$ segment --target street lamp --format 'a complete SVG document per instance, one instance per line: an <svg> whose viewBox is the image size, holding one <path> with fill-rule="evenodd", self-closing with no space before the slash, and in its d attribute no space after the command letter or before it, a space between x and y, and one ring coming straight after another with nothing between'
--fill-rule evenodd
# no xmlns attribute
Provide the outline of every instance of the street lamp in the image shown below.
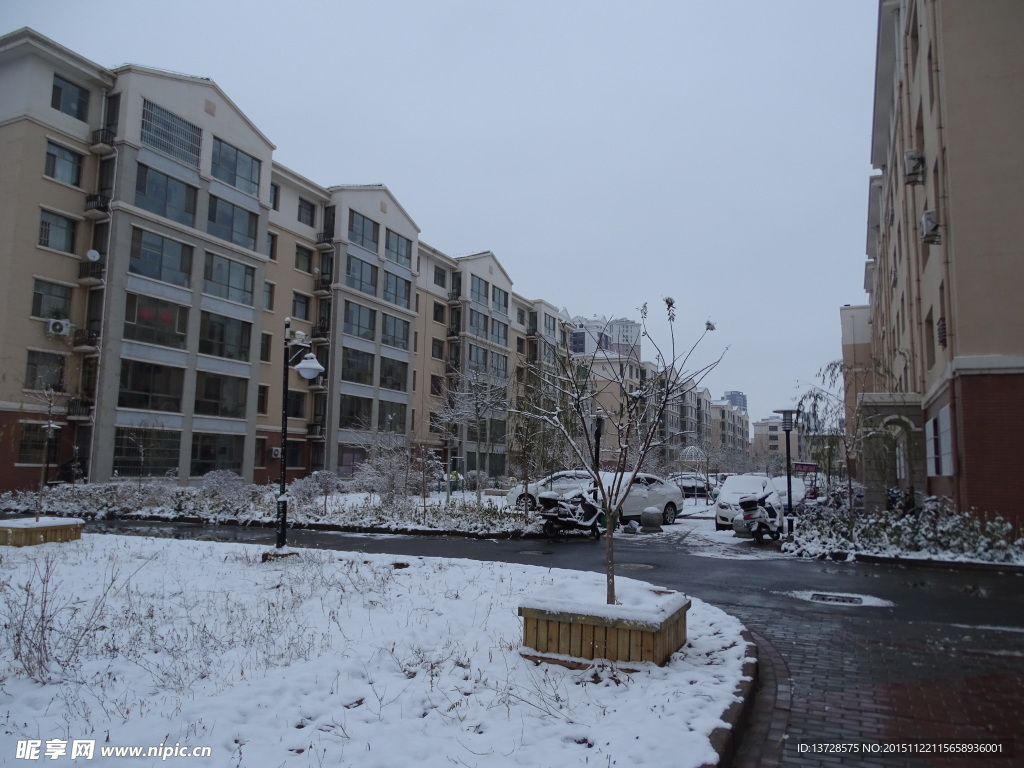
<svg viewBox="0 0 1024 768"><path fill-rule="evenodd" d="M291 317L286 317L284 321L284 347L282 389L281 441L280 456L280 480L279 495L277 503L278 525L276 548L281 549L286 545L287 515L286 480L288 401L288 375L292 345L308 349L308 344L304 343L305 333L296 331L293 337L291 329ZM307 352L299 363L293 367L305 380L311 380L326 371L312 353Z"/></svg>
<svg viewBox="0 0 1024 768"><path fill-rule="evenodd" d="M782 415L782 425L783 429L786 434L786 464L787 486L787 517L790 518L790 525L792 525L792 495L790 435L793 428L793 417L798 411L794 409L780 409L773 412ZM792 533L791 529L788 533Z"/></svg>
<svg viewBox="0 0 1024 768"><path fill-rule="evenodd" d="M596 480L596 475L600 470L600 454L601 450L600 445L603 432L603 411L598 410L595 416L594 443L594 449L593 468Z"/></svg>
<svg viewBox="0 0 1024 768"><path fill-rule="evenodd" d="M37 496L36 521L38 522L41 513L42 503L42 497L48 484L49 468L49 446L53 439L55 431L59 430L61 426L52 421L52 403L48 408L48 421L43 427L45 435L43 450L44 458L44 464Z"/></svg>

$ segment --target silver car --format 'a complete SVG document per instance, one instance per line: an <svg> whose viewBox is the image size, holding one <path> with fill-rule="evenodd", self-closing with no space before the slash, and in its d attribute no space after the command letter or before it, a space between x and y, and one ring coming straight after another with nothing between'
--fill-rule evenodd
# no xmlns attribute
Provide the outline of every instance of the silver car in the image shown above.
<svg viewBox="0 0 1024 768"><path fill-rule="evenodd" d="M569 470L554 473L537 481L531 482L525 486L521 483L514 486L508 493L506 497L509 505L532 510L537 508L537 500L540 493L551 492L560 495L570 494L577 491L582 492L591 484L592 480L590 473L585 470Z"/></svg>

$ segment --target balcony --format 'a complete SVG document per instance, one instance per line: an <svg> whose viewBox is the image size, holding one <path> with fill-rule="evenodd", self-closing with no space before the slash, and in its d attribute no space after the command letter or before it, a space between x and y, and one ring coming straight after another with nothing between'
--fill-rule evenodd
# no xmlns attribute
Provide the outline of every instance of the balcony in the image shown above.
<svg viewBox="0 0 1024 768"><path fill-rule="evenodd" d="M329 339L330 333L330 324L321 322L314 325L312 329L311 336L312 340L325 340Z"/></svg>
<svg viewBox="0 0 1024 768"><path fill-rule="evenodd" d="M449 303L461 302L461 290L456 289L449 292L448 299Z"/></svg>
<svg viewBox="0 0 1024 768"><path fill-rule="evenodd" d="M110 205L111 201L109 197L99 194L87 194L84 213L87 218L95 220L104 219L110 217Z"/></svg>
<svg viewBox="0 0 1024 768"><path fill-rule="evenodd" d="M314 294L318 296L325 296L330 295L332 282L333 279L331 275L321 275L315 279L314 288Z"/></svg>
<svg viewBox="0 0 1024 768"><path fill-rule="evenodd" d="M83 329L78 329L74 331L72 339L72 347L74 352L85 354L98 354L99 333Z"/></svg>
<svg viewBox="0 0 1024 768"><path fill-rule="evenodd" d="M319 391L326 390L328 387L328 380L326 374L321 374L308 381L310 390Z"/></svg>
<svg viewBox="0 0 1024 768"><path fill-rule="evenodd" d="M333 242L334 238L333 232L319 232L316 236L316 246L317 250L333 250L334 248Z"/></svg>
<svg viewBox="0 0 1024 768"><path fill-rule="evenodd" d="M105 263L102 261L94 262L83 262L79 264L78 283L83 286L94 286L102 284L105 272Z"/></svg>
<svg viewBox="0 0 1024 768"><path fill-rule="evenodd" d="M92 150L97 154L103 156L114 153L114 143L116 135L114 130L109 128L104 128L93 131L92 138Z"/></svg>
<svg viewBox="0 0 1024 768"><path fill-rule="evenodd" d="M448 327L447 334L447 338L456 338L460 335L461 331L458 325L453 325Z"/></svg>
<svg viewBox="0 0 1024 768"><path fill-rule="evenodd" d="M538 328L536 323L533 323L527 326L527 337L536 337L538 334Z"/></svg>
<svg viewBox="0 0 1024 768"><path fill-rule="evenodd" d="M92 403L82 398L73 398L69 400L67 407L67 420L87 420L91 419L92 411Z"/></svg>
<svg viewBox="0 0 1024 768"><path fill-rule="evenodd" d="M326 439L325 431L326 432L324 423L320 422L309 422L307 425L307 437L315 439Z"/></svg>

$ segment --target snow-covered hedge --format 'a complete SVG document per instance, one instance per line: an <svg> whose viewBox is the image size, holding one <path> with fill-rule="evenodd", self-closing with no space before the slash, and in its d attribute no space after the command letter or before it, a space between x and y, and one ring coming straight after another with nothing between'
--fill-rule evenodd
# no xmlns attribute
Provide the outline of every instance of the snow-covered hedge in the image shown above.
<svg viewBox="0 0 1024 768"><path fill-rule="evenodd" d="M884 510L854 512L826 507L808 509L798 520L793 541L783 545L784 551L803 556L819 557L839 553L911 557L951 560L965 559L995 563L1024 562L1024 539L1013 539L1013 526L1000 516L988 517L975 513L955 511L945 499L929 498L921 508L908 513Z"/></svg>

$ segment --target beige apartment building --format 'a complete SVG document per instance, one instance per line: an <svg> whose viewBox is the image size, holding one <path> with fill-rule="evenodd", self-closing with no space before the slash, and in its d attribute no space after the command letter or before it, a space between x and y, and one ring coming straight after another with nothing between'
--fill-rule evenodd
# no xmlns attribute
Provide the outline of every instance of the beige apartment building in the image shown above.
<svg viewBox="0 0 1024 768"><path fill-rule="evenodd" d="M1019 136L1024 120L1024 47L1020 45L1024 6L1019 0L880 0L871 163L879 173L870 179L866 275L871 356L880 374L868 391L861 391L855 425L865 437L865 479L876 486L894 479L920 493L950 497L959 509L1000 514L1024 523L1024 513L1010 482L1019 464L1017 448L1024 424L1024 305L1018 296L1024 277L1020 233L1015 233L1024 207L1024 148ZM863 359L863 322L856 323L857 334L847 334L845 324L850 311L844 315L844 348ZM872 455L872 437L897 446L883 466Z"/></svg>

